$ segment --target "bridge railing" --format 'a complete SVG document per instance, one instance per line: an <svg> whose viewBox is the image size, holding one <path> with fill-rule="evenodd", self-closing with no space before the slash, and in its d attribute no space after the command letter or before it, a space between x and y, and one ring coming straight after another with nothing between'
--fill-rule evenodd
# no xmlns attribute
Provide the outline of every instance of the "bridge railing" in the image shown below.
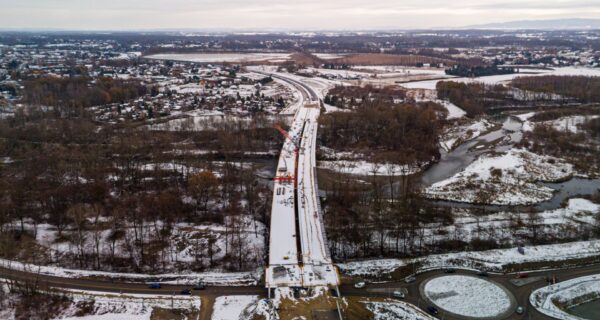
<svg viewBox="0 0 600 320"><path fill-rule="evenodd" d="M323 212L321 207L317 178L317 169L315 165L313 168L314 193L315 191L316 203L319 223L321 228L321 234L327 261L331 261L331 257L327 239L323 216Z"/></svg>

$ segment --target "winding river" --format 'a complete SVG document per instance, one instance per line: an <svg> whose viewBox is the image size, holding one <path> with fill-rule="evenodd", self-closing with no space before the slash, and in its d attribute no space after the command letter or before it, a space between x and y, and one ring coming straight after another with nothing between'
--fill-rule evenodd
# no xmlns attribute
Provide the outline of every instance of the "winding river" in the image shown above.
<svg viewBox="0 0 600 320"><path fill-rule="evenodd" d="M516 143L520 142L523 136L523 123L514 116L502 116L493 120L502 123L502 127L477 138L466 142L449 152L441 150L441 159L421 175L421 185L427 186L451 177L467 167L482 154L490 151L503 152L510 150ZM579 178L575 177L567 181L558 183L541 183L557 191L550 200L533 205L537 210L550 210L560 208L562 203L570 197L592 195L600 189L600 178L592 179ZM510 206L481 205L435 200L434 204L466 208L480 208L493 211L506 210Z"/></svg>

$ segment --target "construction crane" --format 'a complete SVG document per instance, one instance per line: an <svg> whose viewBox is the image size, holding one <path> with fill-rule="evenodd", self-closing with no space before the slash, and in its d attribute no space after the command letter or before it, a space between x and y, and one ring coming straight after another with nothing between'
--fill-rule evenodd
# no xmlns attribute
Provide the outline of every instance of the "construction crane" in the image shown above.
<svg viewBox="0 0 600 320"><path fill-rule="evenodd" d="M283 158L284 163L284 167L280 167L278 170L278 175L272 180L285 183L291 183L295 181L295 174L293 175L287 174L287 161ZM276 124L273 127L279 131L285 138L292 142L295 147L295 152L297 156L299 148L298 142L291 137L288 132L283 129L280 125Z"/></svg>
<svg viewBox="0 0 600 320"><path fill-rule="evenodd" d="M296 151L297 153L300 148L300 147L297 141L290 136L288 132L283 129L279 124L275 124L273 127L279 131L284 137L292 142L296 148Z"/></svg>

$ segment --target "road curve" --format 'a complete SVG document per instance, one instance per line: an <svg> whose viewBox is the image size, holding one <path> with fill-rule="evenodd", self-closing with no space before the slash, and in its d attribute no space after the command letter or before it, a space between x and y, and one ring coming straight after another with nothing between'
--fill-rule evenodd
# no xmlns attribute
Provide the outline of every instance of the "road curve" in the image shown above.
<svg viewBox="0 0 600 320"><path fill-rule="evenodd" d="M345 284L340 286L340 290L343 295L352 296L377 297L390 297L394 289L401 288L405 288L409 291L405 300L425 310L427 306L419 291L419 286L427 280L433 277L446 274L443 269L437 269L418 274L415 282L408 284L402 281L368 284L366 288L362 289L357 289L351 284ZM545 278L538 281L520 286L516 286L509 281L515 278L515 274L489 274L490 279L506 288L516 299L518 306L522 306L525 310L524 314L520 315L514 313L504 319L554 319L539 312L529 304L529 297L532 292L542 287L547 285ZM569 268L556 270L534 271L528 272L529 277L535 277L551 275L556 276L559 281L564 281L579 277L596 274L600 274L600 264L595 264L586 266ZM465 320L461 317L454 317L441 311L438 317L450 320ZM476 271L457 269L455 274L472 275L478 276Z"/></svg>

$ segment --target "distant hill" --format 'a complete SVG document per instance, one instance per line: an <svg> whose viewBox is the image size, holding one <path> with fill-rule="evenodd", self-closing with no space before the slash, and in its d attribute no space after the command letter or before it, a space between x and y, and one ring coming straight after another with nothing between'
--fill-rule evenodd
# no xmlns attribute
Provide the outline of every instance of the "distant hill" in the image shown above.
<svg viewBox="0 0 600 320"><path fill-rule="evenodd" d="M555 19L551 20L526 20L497 23L492 23L468 26L465 28L480 29L532 29L545 30L590 29L600 29L600 19Z"/></svg>

